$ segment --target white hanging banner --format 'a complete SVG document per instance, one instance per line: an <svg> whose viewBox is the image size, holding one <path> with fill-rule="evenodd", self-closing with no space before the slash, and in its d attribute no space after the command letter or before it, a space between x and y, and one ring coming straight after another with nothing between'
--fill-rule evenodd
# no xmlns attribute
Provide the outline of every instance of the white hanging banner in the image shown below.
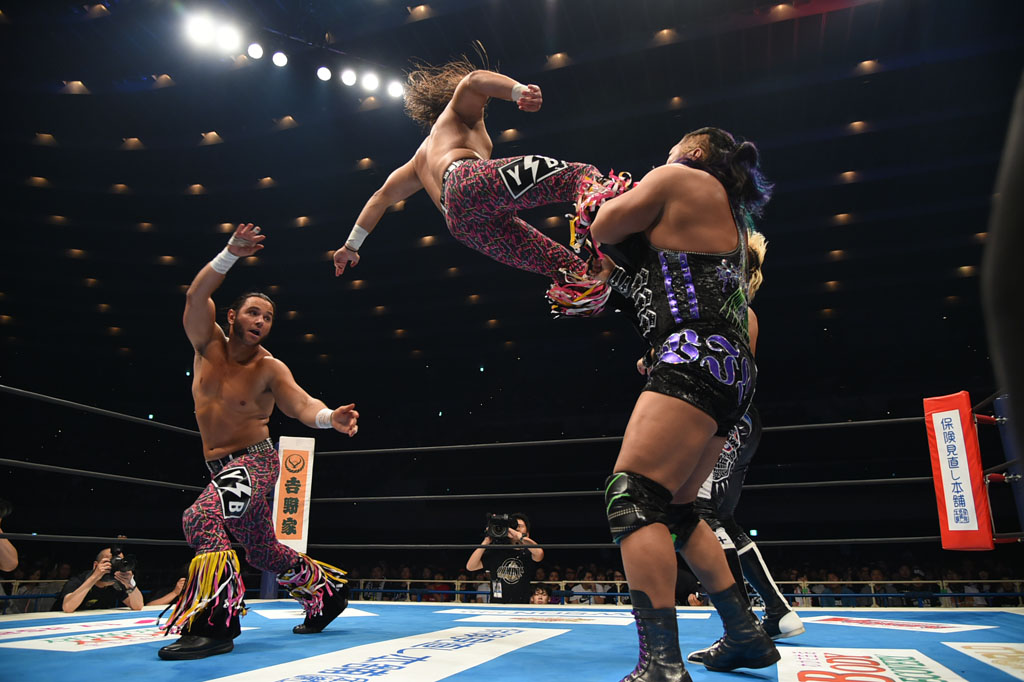
<svg viewBox="0 0 1024 682"><path fill-rule="evenodd" d="M308 538L309 515L315 444L315 438L306 438L281 436L278 446L280 472L273 504L274 513L273 518L276 538L283 544L297 551L306 553Z"/></svg>

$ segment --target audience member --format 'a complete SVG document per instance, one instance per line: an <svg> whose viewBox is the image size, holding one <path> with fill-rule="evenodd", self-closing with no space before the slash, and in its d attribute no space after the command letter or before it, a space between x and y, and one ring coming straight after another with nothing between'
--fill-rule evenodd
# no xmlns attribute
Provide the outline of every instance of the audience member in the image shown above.
<svg viewBox="0 0 1024 682"><path fill-rule="evenodd" d="M19 559L17 550L10 541L4 538L0 538L0 572L12 572L18 567ZM5 517L10 515L12 508L11 504L7 500L0 499L0 523L1 525ZM4 533L1 527L0 529L0 534Z"/></svg>
<svg viewBox="0 0 1024 682"><path fill-rule="evenodd" d="M361 598L368 601L381 601L385 599L386 595L381 591L385 589L384 570L380 564L376 564L371 570L371 574L369 579L363 581L363 590Z"/></svg>
<svg viewBox="0 0 1024 682"><path fill-rule="evenodd" d="M407 565L402 565L399 574L399 580L386 583L386 589L391 590L396 590L396 592L390 592L385 595L385 598L390 601L411 601L412 598L408 590L411 590L413 585L410 581L412 578L412 573L411 568ZM398 592L400 590L407 592Z"/></svg>
<svg viewBox="0 0 1024 682"><path fill-rule="evenodd" d="M160 590L163 594L147 602L146 605L164 605L176 603L187 581L187 577L179 577L174 586L168 591Z"/></svg>
<svg viewBox="0 0 1024 682"><path fill-rule="evenodd" d="M68 613L83 610L113 608L123 604L136 611L143 607L143 597L137 587L133 571L129 570L112 571L112 559L124 560L124 552L118 547L101 549L93 563L93 568L69 579L57 597L53 605L53 610L62 610Z"/></svg>
<svg viewBox="0 0 1024 682"><path fill-rule="evenodd" d="M545 585L539 584L534 586L534 591L530 599L530 604L536 604L538 605L549 604L551 596L550 589Z"/></svg>
<svg viewBox="0 0 1024 682"><path fill-rule="evenodd" d="M572 595L569 599L569 603L588 604L605 604L605 597L594 594L584 594L587 593L602 593L608 591L608 586L600 584L594 582L594 574L588 570L584 573L583 582L575 585L571 588Z"/></svg>
<svg viewBox="0 0 1024 682"><path fill-rule="evenodd" d="M488 572L491 582L491 601L497 603L511 603L524 604L529 602L532 591L528 575L531 571L530 564L542 561L545 553L530 536L530 523L525 514L517 513L509 515L516 521L516 528L509 526L506 531L506 537L495 539L488 533L481 543L488 547L478 547L471 555L466 564L466 570L474 571L485 568Z"/></svg>
<svg viewBox="0 0 1024 682"><path fill-rule="evenodd" d="M478 571L474 576L474 580L476 581L475 590L484 594L479 594L475 595L475 601L478 603L488 603L490 600L490 594L491 586L484 571Z"/></svg>

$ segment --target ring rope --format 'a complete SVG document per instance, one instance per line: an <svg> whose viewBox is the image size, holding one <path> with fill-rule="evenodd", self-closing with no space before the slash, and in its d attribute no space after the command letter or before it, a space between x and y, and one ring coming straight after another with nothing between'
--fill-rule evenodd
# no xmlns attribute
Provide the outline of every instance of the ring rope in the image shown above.
<svg viewBox="0 0 1024 682"><path fill-rule="evenodd" d="M849 485L884 485L889 484L932 483L934 479L931 475L914 477L866 479L838 480L782 483L748 484L742 486L742 491L755 490L782 489L828 487L839 487Z"/></svg>
<svg viewBox="0 0 1024 682"><path fill-rule="evenodd" d="M1020 458L1018 457L987 469L983 470L983 474L999 473L1020 463Z"/></svg>
<svg viewBox="0 0 1024 682"><path fill-rule="evenodd" d="M847 538L835 538L784 540L757 540L758 546L779 546L900 543L917 542L938 542L941 536L904 536L899 537ZM185 540L139 538L115 538L91 536L48 535L24 533L2 533L0 538L16 540L38 540L60 542L116 543L121 544L188 545ZM352 544L308 543L309 549L364 550L445 550L449 549L468 550L483 548L495 549L495 545L461 544ZM550 549L615 549L619 545L609 543L539 543L528 547ZM995 534L996 539L1017 539L1024 537L1024 533Z"/></svg>
<svg viewBox="0 0 1024 682"><path fill-rule="evenodd" d="M999 389L976 405L972 407L972 412L977 412L980 410L985 408L1001 395L1006 393L1006 389Z"/></svg>
<svg viewBox="0 0 1024 682"><path fill-rule="evenodd" d="M424 501L461 501L500 498L505 499L525 499L599 496L605 494L600 490L569 491L489 493L432 495L314 498L310 502L344 503L349 502L401 502ZM0 465L58 473L184 490L203 491L203 487L71 468L0 458ZM744 491L753 490L836 487L860 485L883 485L933 482L932 476L914 477L813 481L782 483L746 484L741 487ZM990 473L1011 466L1015 461L984 471Z"/></svg>
<svg viewBox="0 0 1024 682"><path fill-rule="evenodd" d="M436 452L450 452L470 450L482 450L507 447L508 448L542 446L569 444L591 444L621 442L622 436L602 436L571 439L560 439L506 442L507 443L484 443L430 446L416 446L396 448L379 448L355 450L333 451L317 451L315 455L358 455L391 454L427 453Z"/></svg>
<svg viewBox="0 0 1024 682"><path fill-rule="evenodd" d="M195 436L200 436L199 432L168 424L148 419L141 418L74 402L0 384L0 391L23 397L30 398L54 404L136 423L148 425L178 433Z"/></svg>
<svg viewBox="0 0 1024 682"><path fill-rule="evenodd" d="M605 493L600 490L585 490L583 491L568 491L517 493L485 493L475 494L441 495L390 496L360 497L312 498L310 502L344 503L349 502L403 502L426 501L464 501L496 498L505 499L522 499L601 496Z"/></svg>
<svg viewBox="0 0 1024 682"><path fill-rule="evenodd" d="M480 493L473 495L412 495L364 498L313 498L308 502L434 502L500 499L524 500L540 498L575 498L596 497L604 495L604 491L554 491L549 493ZM934 479L930 476L910 476L905 478L863 478L852 480L810 480L793 483L749 483L742 486L743 491L766 491L777 488L789 489L796 487L840 487L846 485L860 485L873 484L882 485L894 483L931 483Z"/></svg>
<svg viewBox="0 0 1024 682"><path fill-rule="evenodd" d="M184 490L203 491L203 487L120 475L36 463L4 458L0 458L0 464L20 468L58 473L77 475L85 477L119 481L159 487L164 487Z"/></svg>
<svg viewBox="0 0 1024 682"><path fill-rule="evenodd" d="M5 532L0 534L0 538L11 540L36 540L56 542L87 542L91 544L111 543L120 545L130 543L160 545L188 545L184 539L125 538L127 537L79 536L47 534Z"/></svg>
<svg viewBox="0 0 1024 682"><path fill-rule="evenodd" d="M432 446L422 446L315 452L319 455L359 455L443 452L505 448L563 445L573 444L582 445L602 443L621 442L623 436L603 436L586 438L541 440ZM168 424L86 405L0 384L0 391L92 413L155 427L187 435L200 436L199 432ZM874 426L924 422L924 416L898 418L771 426L764 427L763 432L786 432L862 426Z"/></svg>
<svg viewBox="0 0 1024 682"><path fill-rule="evenodd" d="M359 455L400 454L438 452L450 452L464 450L478 450L519 447L622 442L622 436L605 436L584 438L505 442L501 443L484 443L438 446L422 446L395 448L381 448L335 451L316 451L317 456L339 455ZM922 416L885 419L772 426L763 427L762 432L786 432L862 426L871 426L916 423L923 423L926 419Z"/></svg>

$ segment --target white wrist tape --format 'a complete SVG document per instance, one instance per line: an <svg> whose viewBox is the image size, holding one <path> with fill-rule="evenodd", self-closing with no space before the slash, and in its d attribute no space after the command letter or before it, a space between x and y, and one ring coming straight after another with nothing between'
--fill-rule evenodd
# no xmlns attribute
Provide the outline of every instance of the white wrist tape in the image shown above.
<svg viewBox="0 0 1024 682"><path fill-rule="evenodd" d="M329 408L324 408L318 412L315 419L316 427L320 429L328 429L333 428L332 421L333 410Z"/></svg>
<svg viewBox="0 0 1024 682"><path fill-rule="evenodd" d="M229 252L226 246L210 263L213 270L222 275L226 274L234 264L238 261L239 257Z"/></svg>
<svg viewBox="0 0 1024 682"><path fill-rule="evenodd" d="M351 251L358 251L369 232L357 224L353 227L345 244L346 248Z"/></svg>
<svg viewBox="0 0 1024 682"><path fill-rule="evenodd" d="M516 83L512 88L511 93L512 101L518 103L519 101L528 90L528 86L524 85L520 83Z"/></svg>

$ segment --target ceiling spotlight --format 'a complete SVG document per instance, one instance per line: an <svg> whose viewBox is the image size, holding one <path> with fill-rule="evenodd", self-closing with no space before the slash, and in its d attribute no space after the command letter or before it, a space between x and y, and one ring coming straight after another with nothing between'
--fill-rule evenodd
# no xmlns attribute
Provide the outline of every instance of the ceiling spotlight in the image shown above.
<svg viewBox="0 0 1024 682"><path fill-rule="evenodd" d="M397 81L391 81L387 87L387 91L388 95L394 98L401 97L404 93L403 87L401 83Z"/></svg>
<svg viewBox="0 0 1024 682"><path fill-rule="evenodd" d="M276 66L281 67L285 66L288 62L287 56L282 52L275 52L272 57L272 61Z"/></svg>
<svg viewBox="0 0 1024 682"><path fill-rule="evenodd" d="M379 78L374 73L366 73L362 79L362 87L368 91L375 91L379 86Z"/></svg>
<svg viewBox="0 0 1024 682"><path fill-rule="evenodd" d="M240 32L234 26L224 25L217 30L217 44L218 48L225 52L235 52L240 46L242 41Z"/></svg>
<svg viewBox="0 0 1024 682"><path fill-rule="evenodd" d="M206 46L213 42L215 34L215 28L210 16L199 15L190 17L186 22L185 28L187 37L195 44L201 46Z"/></svg>
<svg viewBox="0 0 1024 682"><path fill-rule="evenodd" d="M257 60L262 58L264 54L264 51L262 47L259 43L253 43L248 46L247 53L251 59Z"/></svg>
<svg viewBox="0 0 1024 682"><path fill-rule="evenodd" d="M330 80L332 76L331 70L324 66L320 66L317 71L317 76L320 80L325 82Z"/></svg>
<svg viewBox="0 0 1024 682"><path fill-rule="evenodd" d="M341 80L344 85L350 86L354 85L357 81L357 75L355 71L351 69L345 69L341 74Z"/></svg>

